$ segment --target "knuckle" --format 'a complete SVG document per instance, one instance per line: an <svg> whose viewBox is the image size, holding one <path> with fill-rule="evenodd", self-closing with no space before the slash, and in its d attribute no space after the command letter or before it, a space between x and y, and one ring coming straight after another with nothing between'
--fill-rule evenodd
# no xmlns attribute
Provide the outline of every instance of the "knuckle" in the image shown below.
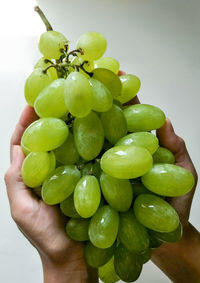
<svg viewBox="0 0 200 283"><path fill-rule="evenodd" d="M9 168L6 172L4 176L5 183L7 184L11 178L14 173L13 169L14 168L10 167Z"/></svg>
<svg viewBox="0 0 200 283"><path fill-rule="evenodd" d="M20 204L11 206L11 215L14 221L19 225L23 224L25 219L27 215L31 213L31 210L29 205L28 204L18 205Z"/></svg>
<svg viewBox="0 0 200 283"><path fill-rule="evenodd" d="M177 136L178 143L180 147L185 148L186 147L185 142L186 141L182 140L184 139L179 136Z"/></svg>

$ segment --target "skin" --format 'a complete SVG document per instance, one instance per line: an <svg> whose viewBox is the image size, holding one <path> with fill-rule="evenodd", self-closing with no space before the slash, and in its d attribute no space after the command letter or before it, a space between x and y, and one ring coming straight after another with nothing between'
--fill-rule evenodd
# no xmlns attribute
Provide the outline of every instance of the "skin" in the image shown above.
<svg viewBox="0 0 200 283"><path fill-rule="evenodd" d="M58 206L48 206L30 189L23 184L21 176L21 169L24 158L25 158L20 146L21 137L26 128L34 121L38 118L32 107L26 106L18 123L11 139L11 146L10 150L11 156L11 164L5 176L7 191L10 204L11 214L18 227L25 236L38 251L42 261L44 277L44 283L66 283L71 282L75 283L84 282L89 282L93 283L98 282L96 270L89 268L86 264L83 257L83 245L70 240L66 235L65 230L66 219L60 212ZM161 129L157 130L157 135L161 145L169 149L174 153L177 165L181 166L191 171L195 179L195 185L192 191L182 197L168 199L169 203L174 207L179 214L183 227L183 236L180 242L174 243L165 243L153 251L152 260L173 282L182 283L189 282L196 283L200 282L200 237L199 233L188 221L192 200L196 186L197 180L197 173L187 151L184 141L175 134L171 123L168 119L165 124ZM140 103L137 97L136 97L126 104L133 104ZM126 74L120 70L119 75Z"/></svg>

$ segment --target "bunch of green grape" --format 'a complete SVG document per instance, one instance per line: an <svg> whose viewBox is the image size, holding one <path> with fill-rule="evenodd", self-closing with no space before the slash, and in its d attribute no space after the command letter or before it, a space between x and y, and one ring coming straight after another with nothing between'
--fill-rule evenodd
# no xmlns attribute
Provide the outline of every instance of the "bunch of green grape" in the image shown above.
<svg viewBox="0 0 200 283"><path fill-rule="evenodd" d="M157 137L150 132L159 128L165 123L165 115L162 110L154 106L145 104L123 105L136 96L140 88L140 81L137 76L130 74L118 76L119 64L114 58L102 57L107 47L107 42L104 36L96 32L87 32L78 39L76 49L69 52L69 43L65 36L58 32L50 30L41 35L39 43L39 49L43 56L36 64L34 70L27 79L25 85L25 97L28 104L33 107L39 118L26 129L21 140L21 146L26 157L22 167L22 177L25 184L31 188L41 187L42 200L49 205L59 205L62 212L68 219L66 227L66 235L75 241L84 242L84 254L87 264L98 269L100 279L106 283L114 283L121 279L126 282L133 282L139 277L143 265L151 258L151 249L159 246L164 242L174 242L180 240L182 231L178 214L164 198L182 196L190 191L194 184L194 179L191 173L185 169L174 164L175 160L174 155L167 149L160 146Z"/></svg>

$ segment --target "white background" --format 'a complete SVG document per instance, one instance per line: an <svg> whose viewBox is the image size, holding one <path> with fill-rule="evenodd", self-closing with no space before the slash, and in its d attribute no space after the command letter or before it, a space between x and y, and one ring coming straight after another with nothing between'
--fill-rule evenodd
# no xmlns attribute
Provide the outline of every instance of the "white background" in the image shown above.
<svg viewBox="0 0 200 283"><path fill-rule="evenodd" d="M104 34L108 40L108 49L106 55L114 57L120 61L121 69L139 76L142 84L139 96L143 103L149 103L161 107L172 122L177 133L185 139L190 154L198 172L200 171L200 133L199 129L200 115L199 106L200 102L199 93L200 69L200 0L74 0L40 0L39 3L51 22L55 30L63 32L72 43L72 47L80 34L89 31L98 31ZM0 27L1 31L0 92L1 101L0 106L1 128L0 167L1 181L0 202L0 269L1 283L28 283L42 282L42 273L40 261L36 251L20 233L10 216L9 207L3 177L5 172L9 165L9 140L17 120L25 104L23 93L23 87L26 76L31 72L34 63L40 56L37 50L37 38L44 28L37 15L33 13L34 0L8 1L1 3ZM151 262L144 266L142 275L137 282L163 283L170 282ZM190 221L200 230L199 211L200 202L198 187L192 206Z"/></svg>

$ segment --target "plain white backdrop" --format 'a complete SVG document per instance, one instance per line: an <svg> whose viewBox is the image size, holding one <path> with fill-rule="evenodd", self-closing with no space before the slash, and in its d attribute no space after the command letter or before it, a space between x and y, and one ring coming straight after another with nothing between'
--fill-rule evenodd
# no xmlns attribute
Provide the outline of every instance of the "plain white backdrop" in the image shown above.
<svg viewBox="0 0 200 283"><path fill-rule="evenodd" d="M108 47L106 55L114 57L119 60L122 69L128 73L134 74L140 77L142 85L139 95L141 102L155 105L161 108L171 120L177 133L185 139L189 152L198 172L200 172L200 133L199 129L200 115L199 107L200 103L199 85L200 77L200 0L122 0L55 0L39 0L38 3L44 11L55 29L64 33L71 42L73 48L78 37L86 31L98 31L104 34L108 41ZM33 12L33 8L36 4L35 0L27 1L23 0L19 1L9 0L1 4L0 29L1 30L0 93L1 100L0 107L0 113L1 121L0 125L1 139L0 156L1 160L0 167L1 181L0 202L0 265L1 283L28 283L42 282L42 271L39 256L35 250L19 231L10 216L9 208L3 176L9 165L9 140L21 112L25 105L23 94L24 80L31 71L35 62L40 56L37 47L37 41L40 34L46 30L37 15ZM144 267L142 274L137 282L163 283L171 281L151 263L147 263ZM198 187L192 205L190 222L200 230L199 212L200 200Z"/></svg>

